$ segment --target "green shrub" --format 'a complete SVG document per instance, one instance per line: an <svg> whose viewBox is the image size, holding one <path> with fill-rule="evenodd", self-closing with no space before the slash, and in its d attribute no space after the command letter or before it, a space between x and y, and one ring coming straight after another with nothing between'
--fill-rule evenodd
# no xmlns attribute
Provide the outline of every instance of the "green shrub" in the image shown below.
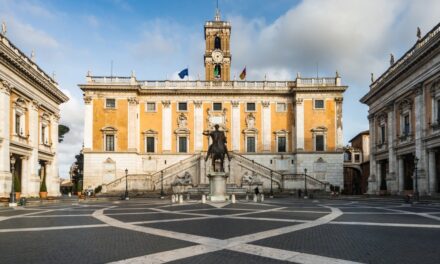
<svg viewBox="0 0 440 264"><path fill-rule="evenodd" d="M99 186L95 188L95 191L94 189L95 194L100 193L102 189L102 187L100 184Z"/></svg>
<svg viewBox="0 0 440 264"><path fill-rule="evenodd" d="M46 179L46 174L45 176L44 174L43 179L40 186L40 192L47 192Z"/></svg>
<svg viewBox="0 0 440 264"><path fill-rule="evenodd" d="M21 192L21 183L19 178L18 175L15 175L14 178L14 191L17 192Z"/></svg>

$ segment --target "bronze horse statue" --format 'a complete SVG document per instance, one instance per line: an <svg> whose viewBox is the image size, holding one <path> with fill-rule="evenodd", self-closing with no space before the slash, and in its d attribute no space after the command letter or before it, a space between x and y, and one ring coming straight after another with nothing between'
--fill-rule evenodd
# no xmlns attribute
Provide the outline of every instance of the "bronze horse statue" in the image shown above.
<svg viewBox="0 0 440 264"><path fill-rule="evenodd" d="M207 161L210 156L212 160L212 167L215 171L215 162L216 160L220 160L221 164L220 169L221 172L224 172L224 163L225 153L227 156L229 161L231 160L227 148L227 144L226 146L227 140L225 134L223 131L219 131L219 125L217 124L214 126L215 130L210 132L209 131L205 131L204 130L203 135L208 136L210 136L212 140L212 144L209 146L207 155L205 159L205 163Z"/></svg>

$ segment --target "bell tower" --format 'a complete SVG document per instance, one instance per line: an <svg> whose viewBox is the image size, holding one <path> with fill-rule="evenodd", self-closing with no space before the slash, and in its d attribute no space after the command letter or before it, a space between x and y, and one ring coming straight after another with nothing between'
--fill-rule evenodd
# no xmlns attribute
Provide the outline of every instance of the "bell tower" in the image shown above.
<svg viewBox="0 0 440 264"><path fill-rule="evenodd" d="M214 21L207 21L204 26L205 44L204 64L205 66L205 77L207 81L230 81L230 67L231 63L230 42L231 27L229 22L225 21L221 21L219 9L217 7Z"/></svg>

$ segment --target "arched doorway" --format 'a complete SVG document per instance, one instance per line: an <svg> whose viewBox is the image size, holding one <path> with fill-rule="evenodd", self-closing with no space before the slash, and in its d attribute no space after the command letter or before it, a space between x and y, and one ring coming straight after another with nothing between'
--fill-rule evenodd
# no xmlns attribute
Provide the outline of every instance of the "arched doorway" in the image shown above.
<svg viewBox="0 0 440 264"><path fill-rule="evenodd" d="M362 185L361 180L362 182L361 172L359 169L351 167L344 167L344 188L343 193L349 195L358 195L362 194L362 189L361 187Z"/></svg>

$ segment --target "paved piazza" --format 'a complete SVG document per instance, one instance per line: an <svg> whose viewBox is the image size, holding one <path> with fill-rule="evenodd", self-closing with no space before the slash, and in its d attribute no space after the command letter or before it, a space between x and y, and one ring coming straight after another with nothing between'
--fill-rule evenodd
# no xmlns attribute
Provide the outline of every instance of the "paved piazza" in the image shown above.
<svg viewBox="0 0 440 264"><path fill-rule="evenodd" d="M384 200L300 200L292 198L266 199L264 203L240 202L233 204L202 204L197 201L188 201L179 205L172 205L167 201L151 199L139 199L128 201L62 204L12 209L0 208L0 250L2 263L161 263L279 263L283 262L302 263L440 263L440 204L426 204L408 205L398 201Z"/></svg>

